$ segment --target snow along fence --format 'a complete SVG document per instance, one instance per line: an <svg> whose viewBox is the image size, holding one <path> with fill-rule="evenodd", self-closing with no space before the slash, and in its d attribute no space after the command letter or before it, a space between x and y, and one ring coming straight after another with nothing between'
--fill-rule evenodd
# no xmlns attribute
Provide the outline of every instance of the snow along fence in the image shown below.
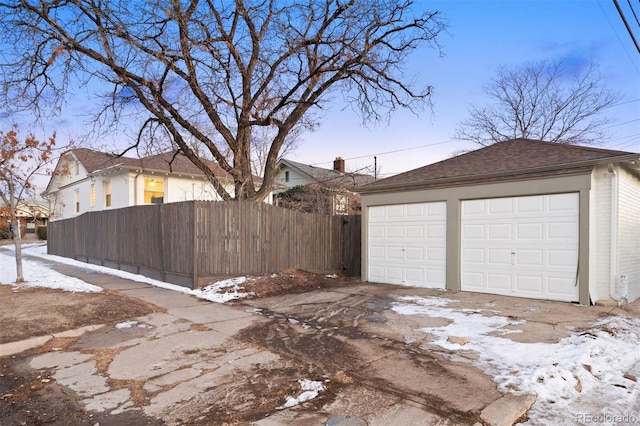
<svg viewBox="0 0 640 426"><path fill-rule="evenodd" d="M320 273L332 273L341 271L349 275L360 275L360 248L361 216L329 216L303 213L262 203L244 202L187 201L186 202L139 206L85 213L75 218L48 222L48 253L140 274L156 279L193 288L214 277L272 273L290 268L297 268Z"/></svg>

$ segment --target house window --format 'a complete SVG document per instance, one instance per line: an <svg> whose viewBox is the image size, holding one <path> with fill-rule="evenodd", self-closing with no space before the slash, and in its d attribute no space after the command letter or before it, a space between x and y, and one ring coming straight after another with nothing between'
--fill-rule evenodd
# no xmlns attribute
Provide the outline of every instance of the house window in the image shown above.
<svg viewBox="0 0 640 426"><path fill-rule="evenodd" d="M346 194L336 194L335 197L335 214L339 214L344 215L348 214L348 195Z"/></svg>
<svg viewBox="0 0 640 426"><path fill-rule="evenodd" d="M164 179L160 178L144 178L144 203L149 204L162 204L164 199Z"/></svg>
<svg viewBox="0 0 640 426"><path fill-rule="evenodd" d="M285 171L285 182L289 182L290 178L289 175L289 171Z"/></svg>
<svg viewBox="0 0 640 426"><path fill-rule="evenodd" d="M90 189L90 199L89 201L90 207L95 207L96 201L96 193L95 184L91 184Z"/></svg>
<svg viewBox="0 0 640 426"><path fill-rule="evenodd" d="M80 212L80 197L79 190L75 190L74 194L74 198L75 212L78 213Z"/></svg>
<svg viewBox="0 0 640 426"><path fill-rule="evenodd" d="M110 181L107 181L103 183L103 189L105 196L105 207L109 207L112 205L111 192L111 188Z"/></svg>

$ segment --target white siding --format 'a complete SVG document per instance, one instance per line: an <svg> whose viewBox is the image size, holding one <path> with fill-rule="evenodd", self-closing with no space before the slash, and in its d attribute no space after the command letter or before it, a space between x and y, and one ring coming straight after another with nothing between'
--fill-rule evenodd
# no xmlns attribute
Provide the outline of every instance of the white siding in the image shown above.
<svg viewBox="0 0 640 426"><path fill-rule="evenodd" d="M593 187L591 196L592 200L591 229L592 234L591 238L590 257L591 272L590 277L590 296L593 301L611 299L610 292L611 270L611 197L612 174L608 172L606 167L600 167L594 171Z"/></svg>
<svg viewBox="0 0 640 426"><path fill-rule="evenodd" d="M618 224L617 273L618 277L623 274L627 275L629 284L628 301L630 302L640 298L640 179L632 175L624 169L620 168L618 172Z"/></svg>
<svg viewBox="0 0 640 426"><path fill-rule="evenodd" d="M165 198L166 203L195 200L204 201L219 201L221 198L214 189L213 186L201 179L179 178L171 177L167 179Z"/></svg>

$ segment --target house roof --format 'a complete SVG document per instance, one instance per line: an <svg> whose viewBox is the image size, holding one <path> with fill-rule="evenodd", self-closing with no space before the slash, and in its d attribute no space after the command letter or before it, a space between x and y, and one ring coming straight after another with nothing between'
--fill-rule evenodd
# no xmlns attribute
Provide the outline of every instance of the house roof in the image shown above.
<svg viewBox="0 0 640 426"><path fill-rule="evenodd" d="M374 177L365 174L353 173L340 173L338 170L322 168L285 159L281 159L280 163L296 169L300 172L310 177L319 183L328 186L336 188L344 188L346 189L359 187L366 184L374 181Z"/></svg>
<svg viewBox="0 0 640 426"><path fill-rule="evenodd" d="M429 187L502 181L523 178L530 178L590 172L596 164L609 160L640 160L640 154L583 146L562 144L526 139L515 139L498 143L448 159L368 184L360 190L364 193L385 190L422 186Z"/></svg>
<svg viewBox="0 0 640 426"><path fill-rule="evenodd" d="M102 170L118 166L130 168L141 168L149 170L196 175L204 175L184 154L171 151L140 158L136 158L116 155L93 150L85 148L77 148L70 151L90 174ZM223 170L217 163L205 160L213 172L216 177L231 179L230 175Z"/></svg>

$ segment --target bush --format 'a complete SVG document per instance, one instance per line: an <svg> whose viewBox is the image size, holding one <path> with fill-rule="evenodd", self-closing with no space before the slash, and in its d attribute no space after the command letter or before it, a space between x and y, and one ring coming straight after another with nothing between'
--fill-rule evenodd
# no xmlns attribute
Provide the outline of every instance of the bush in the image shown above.
<svg viewBox="0 0 640 426"><path fill-rule="evenodd" d="M37 235L39 240L47 240L47 227L45 226L39 226L37 229Z"/></svg>
<svg viewBox="0 0 640 426"><path fill-rule="evenodd" d="M5 239L9 239L10 237L10 233L8 228L4 227L0 227L0 240Z"/></svg>

